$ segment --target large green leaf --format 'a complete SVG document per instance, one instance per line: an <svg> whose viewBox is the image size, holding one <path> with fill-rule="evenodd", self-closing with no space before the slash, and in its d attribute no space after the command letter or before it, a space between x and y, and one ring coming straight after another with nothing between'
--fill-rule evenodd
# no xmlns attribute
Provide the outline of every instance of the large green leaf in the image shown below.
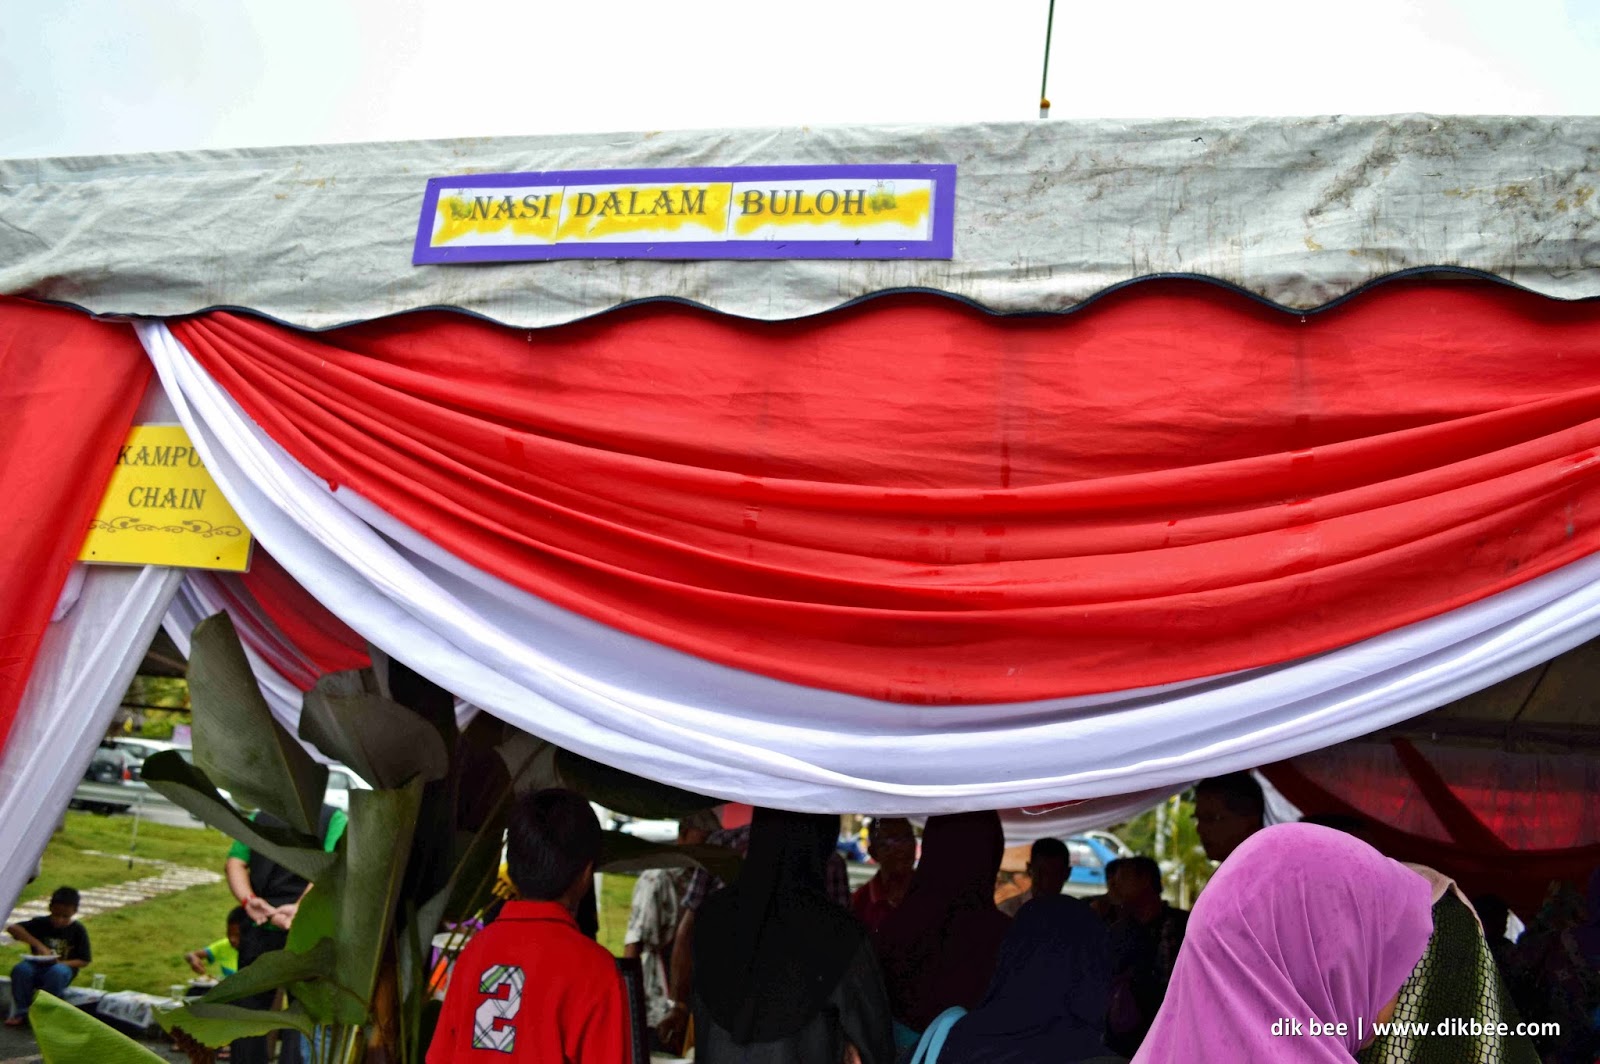
<svg viewBox="0 0 1600 1064"><path fill-rule="evenodd" d="M398 988L404 1014L414 1014L415 996L424 985L430 957L429 942L441 920L448 890L442 890L419 907L410 900L406 902L398 937L397 962Z"/></svg>
<svg viewBox="0 0 1600 1064"><path fill-rule="evenodd" d="M342 908L344 867L336 863L329 872L317 880L300 902L285 946L288 951L304 953L327 947L336 951L330 963L327 978L293 982L288 986L292 996L303 1005L310 1016L319 1023L358 1022L366 1004L351 992L336 985L333 974L338 946L338 927ZM353 1014L358 1017L354 1020L340 1019Z"/></svg>
<svg viewBox="0 0 1600 1064"><path fill-rule="evenodd" d="M508 788L504 799L486 821L469 836L458 836L457 850L459 855L444 886L419 907L409 903L400 934L399 966L401 999L406 1002L424 984L432 937L446 918L463 919L475 914L483 907L497 877L504 834L504 825L510 797Z"/></svg>
<svg viewBox="0 0 1600 1064"><path fill-rule="evenodd" d="M332 975L334 956L334 942L325 938L309 951L303 953L280 949L265 953L212 988L201 1000L208 1004L225 1004L265 991L284 988L296 982Z"/></svg>
<svg viewBox="0 0 1600 1064"><path fill-rule="evenodd" d="M418 673L402 662L389 658L387 664L388 697L416 713L431 724L448 747L453 747L457 734L456 699L449 691Z"/></svg>
<svg viewBox="0 0 1600 1064"><path fill-rule="evenodd" d="M295 983L290 988L292 995L303 1003L309 1014L319 1021L358 1025L366 1022L369 1002L355 991L339 983L340 956L349 949L364 954L369 948L368 944L351 941L344 928L346 866L342 861L323 879L316 881L301 901L289 933L287 949L308 952L324 942L333 943L334 955L330 978Z"/></svg>
<svg viewBox="0 0 1600 1064"><path fill-rule="evenodd" d="M298 952L309 952L324 940L337 939L339 918L342 909L344 866L338 862L327 873L313 881L313 886L300 901L289 935L286 948Z"/></svg>
<svg viewBox="0 0 1600 1064"><path fill-rule="evenodd" d="M460 855L449 886L449 898L442 917L448 920L463 920L472 916L490 903L490 894L497 879L502 861L507 816L503 814L496 819L481 826L459 851Z"/></svg>
<svg viewBox="0 0 1600 1064"><path fill-rule="evenodd" d="M221 612L201 622L192 633L188 677L193 713L194 756L199 767L213 780L230 791L241 804L263 809L300 831L316 834L327 783L327 768L316 761L295 738L274 719L258 687L229 615Z"/></svg>
<svg viewBox="0 0 1600 1064"><path fill-rule="evenodd" d="M407 898L430 898L448 881L453 863L452 847L457 821L464 767L461 761L461 738L457 733L454 696L401 663L385 657L373 659L381 664L389 698L434 733L434 739L444 750L446 770L427 782L422 791L415 831L415 842L405 873L403 891Z"/></svg>
<svg viewBox="0 0 1600 1064"><path fill-rule="evenodd" d="M555 755L555 769L566 786L606 809L645 819L674 819L721 804L721 800L701 795L647 779L600 763L561 748Z"/></svg>
<svg viewBox="0 0 1600 1064"><path fill-rule="evenodd" d="M499 755L498 743L505 729L484 725L485 713L464 731L457 745L457 772L462 774L458 796L457 827L450 853L449 870L450 898L443 915L445 919L466 919L488 903L487 894L498 874L507 824L515 798L510 771Z"/></svg>
<svg viewBox="0 0 1600 1064"><path fill-rule="evenodd" d="M148 758L141 769L142 778L157 792L227 835L264 854L284 867L313 882L327 874L336 860L335 855L324 851L317 837L288 829L257 825L221 797L204 773L188 763L176 751L162 751Z"/></svg>
<svg viewBox="0 0 1600 1064"><path fill-rule="evenodd" d="M455 827L473 832L490 817L502 817L506 814L512 782L511 773L499 750L508 729L505 724L487 713L479 712L457 738L454 770L458 780Z"/></svg>
<svg viewBox="0 0 1600 1064"><path fill-rule="evenodd" d="M352 791L349 827L345 837L345 875L342 883L334 980L368 1003L372 999L401 891L402 881L412 845L422 785L417 780L400 790ZM358 1020L347 1019L343 1022L366 1022L365 1015Z"/></svg>
<svg viewBox="0 0 1600 1064"><path fill-rule="evenodd" d="M727 884L736 879L742 866L742 859L738 853L725 847L706 845L664 845L637 838L622 832L608 831L603 833L601 857L596 864L596 871L625 874L634 874L652 868L683 867L702 867Z"/></svg>
<svg viewBox="0 0 1600 1064"><path fill-rule="evenodd" d="M293 1029L309 1036L314 1033L316 1026L302 1008L294 1007L284 1010L256 1010L233 1005L214 1005L195 1001L176 1009L155 1011L157 1022L165 1031L182 1030L204 1045L215 1048L226 1045L237 1039L263 1035L276 1030Z"/></svg>
<svg viewBox="0 0 1600 1064"><path fill-rule="evenodd" d="M35 998L30 1014L32 1029L46 1064L165 1064L166 1058L156 1055L130 1038L77 1008L48 993L41 993Z"/></svg>
<svg viewBox="0 0 1600 1064"><path fill-rule="evenodd" d="M442 778L449 768L447 747L434 726L416 712L367 688L370 674L365 670L325 675L304 698L299 735L330 757L348 766L372 786L380 789L401 787L412 779L434 780Z"/></svg>

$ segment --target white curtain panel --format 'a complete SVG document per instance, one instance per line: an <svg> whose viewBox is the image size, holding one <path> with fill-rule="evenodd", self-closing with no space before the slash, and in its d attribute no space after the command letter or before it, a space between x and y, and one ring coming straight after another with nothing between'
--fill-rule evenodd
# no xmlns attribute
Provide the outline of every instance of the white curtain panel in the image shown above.
<svg viewBox="0 0 1600 1064"><path fill-rule="evenodd" d="M1288 664L1161 688L1023 703L923 707L884 702L791 684L714 664L614 630L535 598L454 557L347 489L329 490L257 427L160 322L136 326L184 423L220 486L258 538L305 588L366 639L467 700L539 736L597 760L718 797L785 808L899 814L1046 806L1066 800L1171 791L1200 777L1249 768L1325 747L1397 723L1523 670L1600 634L1600 557L1591 557L1472 605L1344 648Z"/></svg>
<svg viewBox="0 0 1600 1064"><path fill-rule="evenodd" d="M123 567L86 566L75 600L47 627L0 761L0 901L9 913L48 843L150 644L182 576L182 571L163 567Z"/></svg>

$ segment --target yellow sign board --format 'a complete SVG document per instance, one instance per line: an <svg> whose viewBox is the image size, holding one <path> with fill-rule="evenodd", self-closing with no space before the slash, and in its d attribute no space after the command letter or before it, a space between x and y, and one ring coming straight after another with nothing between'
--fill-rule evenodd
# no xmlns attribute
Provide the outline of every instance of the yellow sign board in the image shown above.
<svg viewBox="0 0 1600 1064"><path fill-rule="evenodd" d="M865 164L643 169L476 174L429 178L413 254L414 265L582 258L698 260L711 259L952 259L956 167L952 164Z"/></svg>
<svg viewBox="0 0 1600 1064"><path fill-rule="evenodd" d="M93 563L155 565L245 572L249 566L252 536L211 478L182 426L146 425L132 427L80 555L80 561Z"/></svg>

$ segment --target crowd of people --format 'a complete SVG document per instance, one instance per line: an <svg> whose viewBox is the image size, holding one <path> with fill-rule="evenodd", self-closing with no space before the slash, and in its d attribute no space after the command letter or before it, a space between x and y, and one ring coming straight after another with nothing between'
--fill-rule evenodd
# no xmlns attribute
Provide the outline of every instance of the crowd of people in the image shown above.
<svg viewBox="0 0 1600 1064"><path fill-rule="evenodd" d="M1107 895L1091 904L1061 894L1071 864L1060 840L1040 840L1029 855L1030 891L1006 911L994 901L1005 837L997 813L973 812L929 817L918 841L909 821L880 817L868 830L877 876L846 896L836 850L838 817L758 809L748 825L729 832L705 814L682 821L679 840L727 845L745 852L738 878L724 886L705 870L654 872L639 879L626 948L645 965L649 1017L656 1046L680 1052L688 1035L701 1064L978 1064L1294 1061L1593 1063L1600 901L1558 893L1518 946L1510 949L1490 901L1476 907L1442 874L1383 856L1348 822L1266 825L1261 789L1247 773L1205 781L1196 788L1195 817L1202 844L1220 865L1190 914L1163 901L1161 868L1144 856L1117 860L1107 868ZM428 1064L475 1060L483 1048L514 1052L513 1060L612 1063L629 1060L629 999L610 955L573 915L591 888L602 835L588 803L572 792L544 790L521 801L509 839L508 864L520 896L474 938L458 960ZM1518 985L1539 986L1517 966L1534 957L1565 967L1556 1009L1569 1021L1560 1035L1537 1042L1517 1028L1520 1018L1551 1015L1550 993L1519 998ZM1428 1037L1391 1032L1386 1024L1449 1021L1466 1021Z"/></svg>
<svg viewBox="0 0 1600 1064"><path fill-rule="evenodd" d="M837 847L838 817L757 808L749 824L728 830L709 809L679 822L680 845L720 845L744 854L739 876L725 885L704 868L651 870L636 880L624 956L638 962L643 992L632 1000L613 956L596 942L594 877L603 837L590 803L572 791L544 790L521 798L508 833L507 864L517 897L502 906L459 956L428 1056L429 1064L478 1060L485 1049L522 1061L625 1064L635 1052L640 1004L652 1047L678 1053L691 1043L700 1064L998 1064L1287 1062L1585 1064L1600 1062L1600 870L1590 879L1587 898L1558 883L1515 946L1505 936L1508 908L1494 897L1467 898L1447 876L1381 855L1357 819L1331 816L1267 827L1261 787L1245 772L1203 781L1195 788L1195 827L1208 857L1221 863L1190 914L1164 901L1162 870L1150 857L1123 857L1106 865L1106 894L1088 903L1062 894L1072 863L1062 840L1038 839L1028 855L1029 890L996 905L995 891L1005 840L997 813L973 812L928 817L919 842L910 820L880 816L868 825L868 850L878 872L852 893ZM226 868L240 906L227 916L227 936L185 956L197 973L216 965L225 976L282 945L308 883L260 855L235 846ZM74 889L58 889L47 914L6 928L31 951L12 971L12 1025L22 1025L37 991L60 993L92 958ZM234 1044L234 1060L266 1059L266 1047L251 1039ZM325 845L336 845L344 817L325 809ZM1394 1029L1395 1023L1434 1025L1429 1036ZM1530 1035L1520 1025L1530 1019L1548 1025ZM289 1060L309 1047L285 1044Z"/></svg>

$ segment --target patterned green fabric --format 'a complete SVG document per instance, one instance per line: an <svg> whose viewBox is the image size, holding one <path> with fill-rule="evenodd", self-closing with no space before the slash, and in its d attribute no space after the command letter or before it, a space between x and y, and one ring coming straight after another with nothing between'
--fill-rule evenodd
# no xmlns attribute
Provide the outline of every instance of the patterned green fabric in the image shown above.
<svg viewBox="0 0 1600 1064"><path fill-rule="evenodd" d="M1520 1020L1474 914L1456 894L1447 891L1433 908L1435 929L1421 961L1401 989L1393 1021L1436 1025L1451 1019L1474 1019L1487 1024L1508 1023L1514 1027ZM1539 1057L1530 1039L1518 1036L1453 1034L1418 1036L1384 1035L1357 1056L1361 1064L1539 1064Z"/></svg>

